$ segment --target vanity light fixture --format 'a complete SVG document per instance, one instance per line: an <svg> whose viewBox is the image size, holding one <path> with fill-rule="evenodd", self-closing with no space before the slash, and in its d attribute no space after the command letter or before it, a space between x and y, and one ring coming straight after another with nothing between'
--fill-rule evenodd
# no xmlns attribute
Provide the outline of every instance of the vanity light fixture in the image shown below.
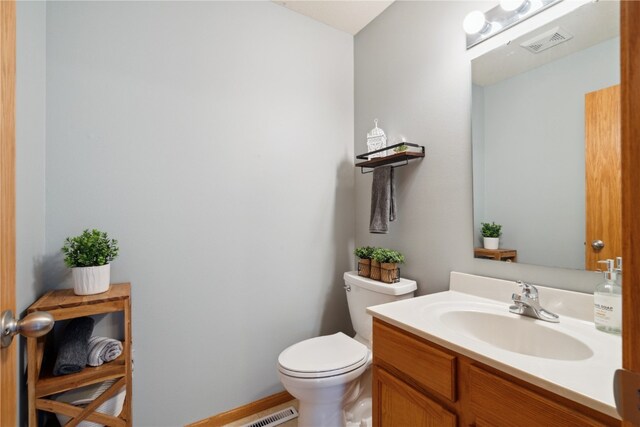
<svg viewBox="0 0 640 427"><path fill-rule="evenodd" d="M561 0L500 0L500 5L495 7L484 13L480 11L474 11L467 14L463 22L463 28L466 33L466 43L468 49L521 22L560 2Z"/></svg>

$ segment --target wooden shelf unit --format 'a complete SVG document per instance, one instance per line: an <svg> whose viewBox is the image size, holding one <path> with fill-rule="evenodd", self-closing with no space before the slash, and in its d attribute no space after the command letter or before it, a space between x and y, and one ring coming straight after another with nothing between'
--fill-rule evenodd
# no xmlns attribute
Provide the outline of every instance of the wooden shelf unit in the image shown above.
<svg viewBox="0 0 640 427"><path fill-rule="evenodd" d="M474 257L477 258L489 259L494 260L510 262L517 262L517 250L513 249L485 249L481 247L475 247L474 250Z"/></svg>
<svg viewBox="0 0 640 427"><path fill-rule="evenodd" d="M364 172L364 169L373 169L380 166L389 165L393 165L393 167L398 167L407 165L410 160L425 158L425 147L415 144L407 142L402 142L374 151L362 154L356 156L356 159L366 160L355 164L355 167L360 167L363 174L368 172ZM395 153L382 157L369 158L372 155L384 151L390 151ZM402 146L406 146L407 150L400 152L394 152L394 149ZM419 150L417 151L410 151L412 150Z"/></svg>
<svg viewBox="0 0 640 427"><path fill-rule="evenodd" d="M131 315L130 283L112 284L110 290L101 294L85 296L75 295L72 289L50 291L28 308L27 312L42 311L50 312L55 321L65 320L85 316L118 312L124 312L124 331L123 352L117 359L97 367L87 367L77 373L55 377L43 364L45 345L45 337L27 339L27 373L29 426L37 427L37 410L41 410L66 415L72 418L66 425L73 426L84 420L116 427L132 426L132 398ZM84 409L69 404L48 399L51 395L108 380L117 380L110 388ZM119 417L93 412L96 408L118 392L123 386L127 387L123 409Z"/></svg>
<svg viewBox="0 0 640 427"><path fill-rule="evenodd" d="M360 167L373 168L380 166L411 160L417 158L421 158L425 157L424 152L404 152L400 153L396 153L383 157L373 158L373 159L358 163L355 164L356 167Z"/></svg>

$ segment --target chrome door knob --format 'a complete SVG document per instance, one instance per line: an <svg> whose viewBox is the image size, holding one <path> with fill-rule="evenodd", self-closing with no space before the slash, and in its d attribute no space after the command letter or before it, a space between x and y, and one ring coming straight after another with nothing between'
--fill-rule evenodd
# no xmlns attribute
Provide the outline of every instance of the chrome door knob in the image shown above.
<svg viewBox="0 0 640 427"><path fill-rule="evenodd" d="M593 240L591 244L592 248L596 250L600 250L604 248L605 247L605 243L601 240Z"/></svg>
<svg viewBox="0 0 640 427"><path fill-rule="evenodd" d="M7 310L2 312L0 319L0 329L1 341L0 345L2 348L7 347L11 344L14 335L21 334L27 337L39 337L45 335L53 328L54 322L53 316L47 312L34 312L29 314L19 321L15 319L11 310Z"/></svg>

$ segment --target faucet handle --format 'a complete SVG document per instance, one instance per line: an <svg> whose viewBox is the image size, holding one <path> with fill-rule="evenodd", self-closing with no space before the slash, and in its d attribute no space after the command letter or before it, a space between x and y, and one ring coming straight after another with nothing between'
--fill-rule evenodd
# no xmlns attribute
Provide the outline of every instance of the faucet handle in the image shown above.
<svg viewBox="0 0 640 427"><path fill-rule="evenodd" d="M522 295L529 298L533 299L537 299L538 297L538 292L537 288L533 285L522 281L517 281L518 286L522 288Z"/></svg>

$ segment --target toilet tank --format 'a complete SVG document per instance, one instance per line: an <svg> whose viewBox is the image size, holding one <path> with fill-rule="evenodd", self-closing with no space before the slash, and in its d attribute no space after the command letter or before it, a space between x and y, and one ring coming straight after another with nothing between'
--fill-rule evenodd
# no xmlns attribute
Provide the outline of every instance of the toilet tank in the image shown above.
<svg viewBox="0 0 640 427"><path fill-rule="evenodd" d="M366 313L366 308L372 306L405 299L413 297L417 286L416 282L412 280L402 279L397 283L389 284L359 276L356 271L344 273L345 286L350 316L353 327L356 332L356 338L360 337L366 341L366 343L371 343L372 329L372 317Z"/></svg>

